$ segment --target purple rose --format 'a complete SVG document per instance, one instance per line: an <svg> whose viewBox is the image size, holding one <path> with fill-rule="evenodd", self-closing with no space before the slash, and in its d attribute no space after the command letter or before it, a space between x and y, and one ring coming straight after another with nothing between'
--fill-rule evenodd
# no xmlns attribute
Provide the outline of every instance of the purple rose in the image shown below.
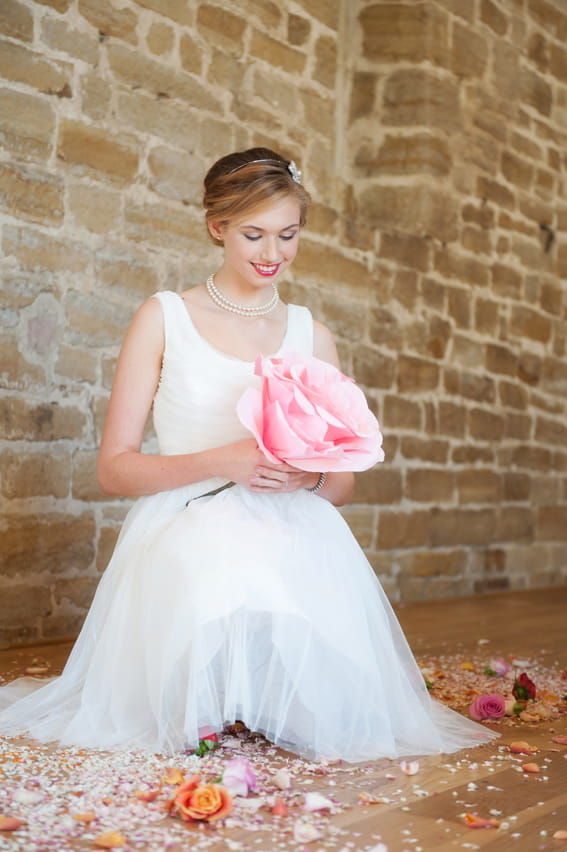
<svg viewBox="0 0 567 852"><path fill-rule="evenodd" d="M503 695L497 694L482 694L475 699L470 706L469 713L472 718L478 721L491 718L496 719L505 715L506 707L506 701Z"/></svg>

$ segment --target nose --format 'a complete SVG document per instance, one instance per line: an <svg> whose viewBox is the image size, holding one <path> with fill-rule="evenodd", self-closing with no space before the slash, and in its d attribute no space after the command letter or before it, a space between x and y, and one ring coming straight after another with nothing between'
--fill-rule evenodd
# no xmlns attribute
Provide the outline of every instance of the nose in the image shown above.
<svg viewBox="0 0 567 852"><path fill-rule="evenodd" d="M262 240L261 253L262 260L272 263L279 259L279 248L277 238L278 237L266 235Z"/></svg>

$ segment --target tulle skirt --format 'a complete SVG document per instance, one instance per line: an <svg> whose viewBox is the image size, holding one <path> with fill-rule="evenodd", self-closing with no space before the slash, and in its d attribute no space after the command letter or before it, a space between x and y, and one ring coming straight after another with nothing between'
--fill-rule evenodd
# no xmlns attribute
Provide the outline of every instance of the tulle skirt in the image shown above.
<svg viewBox="0 0 567 852"><path fill-rule="evenodd" d="M0 689L0 733L27 733L39 740L95 747L131 747L167 754L197 746L202 731L218 731L237 719L282 747L309 758L340 758L353 762L383 757L451 752L488 741L496 735L432 700L388 601L369 564L339 512L327 500L305 491L281 495L258 495L238 486L199 498L202 484L139 499L127 517L112 559L102 579L83 628L62 675L46 683L25 677Z"/></svg>

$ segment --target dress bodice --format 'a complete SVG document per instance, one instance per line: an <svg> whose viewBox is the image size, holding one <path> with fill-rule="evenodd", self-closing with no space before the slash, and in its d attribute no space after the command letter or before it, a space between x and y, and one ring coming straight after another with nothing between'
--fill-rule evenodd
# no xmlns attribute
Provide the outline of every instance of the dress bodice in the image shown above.
<svg viewBox="0 0 567 852"><path fill-rule="evenodd" d="M165 344L161 375L153 406L153 419L161 454L167 455L196 452L220 446L250 437L250 433L240 422L236 414L236 405L244 390L261 380L254 375L254 362L244 361L221 352L199 334L181 297L171 290L154 294L161 304L164 317ZM292 350L305 357L313 355L313 320L308 308L296 305L287 305L288 318L286 332L275 357L285 350Z"/></svg>

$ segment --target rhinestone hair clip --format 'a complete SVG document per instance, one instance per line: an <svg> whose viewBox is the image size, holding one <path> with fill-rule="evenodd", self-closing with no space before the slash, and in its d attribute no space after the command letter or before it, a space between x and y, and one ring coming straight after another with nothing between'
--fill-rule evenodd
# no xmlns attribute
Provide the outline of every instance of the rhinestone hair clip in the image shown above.
<svg viewBox="0 0 567 852"><path fill-rule="evenodd" d="M299 184L302 184L301 176L301 172L297 167L296 163L292 160L287 164L281 161L267 158L250 161L242 164L236 167L227 173L230 175L249 165L256 163L272 163L272 164L285 167L295 182Z"/></svg>

